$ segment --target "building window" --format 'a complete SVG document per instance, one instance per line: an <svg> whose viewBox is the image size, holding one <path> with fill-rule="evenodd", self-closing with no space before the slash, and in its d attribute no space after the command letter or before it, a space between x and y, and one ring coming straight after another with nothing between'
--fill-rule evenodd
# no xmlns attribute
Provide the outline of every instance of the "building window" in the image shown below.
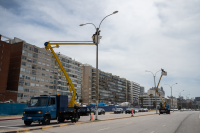
<svg viewBox="0 0 200 133"><path fill-rule="evenodd" d="M35 80L36 78L32 76L31 75L31 80Z"/></svg>
<svg viewBox="0 0 200 133"><path fill-rule="evenodd" d="M26 79L30 80L30 77L28 76L26 76Z"/></svg>
<svg viewBox="0 0 200 133"><path fill-rule="evenodd" d="M30 89L30 93L34 93L35 92L34 89Z"/></svg>
<svg viewBox="0 0 200 133"><path fill-rule="evenodd" d="M18 90L23 90L23 87L22 86L18 86Z"/></svg>
<svg viewBox="0 0 200 133"><path fill-rule="evenodd" d="M36 75L36 71L32 70L32 75Z"/></svg>
<svg viewBox="0 0 200 133"><path fill-rule="evenodd" d="M41 81L44 81L44 79L41 79Z"/></svg>
<svg viewBox="0 0 200 133"><path fill-rule="evenodd" d="M48 93L48 91L44 91L44 93Z"/></svg>
<svg viewBox="0 0 200 133"><path fill-rule="evenodd" d="M48 85L46 85L44 86L48 88Z"/></svg>
<svg viewBox="0 0 200 133"><path fill-rule="evenodd" d="M25 92L29 92L29 89L25 88L24 91Z"/></svg>
<svg viewBox="0 0 200 133"><path fill-rule="evenodd" d="M23 97L23 94L22 93L18 93L17 97Z"/></svg>
<svg viewBox="0 0 200 133"><path fill-rule="evenodd" d="M47 79L46 82L49 82Z"/></svg>
<svg viewBox="0 0 200 133"><path fill-rule="evenodd" d="M38 93L40 91L36 89L35 88L35 92Z"/></svg>
<svg viewBox="0 0 200 133"><path fill-rule="evenodd" d="M47 55L45 54L47 53L43 52L44 55Z"/></svg>
<svg viewBox="0 0 200 133"><path fill-rule="evenodd" d="M50 75L50 78L53 79L53 77L54 76Z"/></svg>
<svg viewBox="0 0 200 133"><path fill-rule="evenodd" d="M25 75L24 74L20 74L20 78L24 79L25 77Z"/></svg>
<svg viewBox="0 0 200 133"><path fill-rule="evenodd" d="M49 66L51 65L47 64L45 65Z"/></svg>
<svg viewBox="0 0 200 133"><path fill-rule="evenodd" d="M19 85L23 85L24 84L24 80L19 80Z"/></svg>
<svg viewBox="0 0 200 133"><path fill-rule="evenodd" d="M40 75L40 72L37 72L37 75Z"/></svg>
<svg viewBox="0 0 200 133"><path fill-rule="evenodd" d="M33 59L33 63L37 64L37 60Z"/></svg>
<svg viewBox="0 0 200 133"><path fill-rule="evenodd" d="M28 50L33 51L33 48L31 47L28 48L30 49Z"/></svg>
<svg viewBox="0 0 200 133"><path fill-rule="evenodd" d="M38 55L33 53L33 57L35 58L38 58Z"/></svg>
<svg viewBox="0 0 200 133"><path fill-rule="evenodd" d="M42 63L42 65L45 65L45 63Z"/></svg>
<svg viewBox="0 0 200 133"><path fill-rule="evenodd" d="M39 84L36 84L37 87L39 87Z"/></svg>
<svg viewBox="0 0 200 133"><path fill-rule="evenodd" d="M28 48L28 45L26 44L23 45L24 48Z"/></svg>
<svg viewBox="0 0 200 133"><path fill-rule="evenodd" d="M27 67L31 68L33 66L31 64L27 64Z"/></svg>
<svg viewBox="0 0 200 133"><path fill-rule="evenodd" d="M42 51L39 51L39 53L42 53Z"/></svg>
<svg viewBox="0 0 200 133"><path fill-rule="evenodd" d="M21 62L21 65L26 66L26 62Z"/></svg>
<svg viewBox="0 0 200 133"><path fill-rule="evenodd" d="M36 48L34 48L34 52L38 53L38 49Z"/></svg>
<svg viewBox="0 0 200 133"><path fill-rule="evenodd" d="M45 86L41 84L41 87L43 87Z"/></svg>
<svg viewBox="0 0 200 133"><path fill-rule="evenodd" d="M31 57L32 57L32 53L28 53L28 56Z"/></svg>
<svg viewBox="0 0 200 133"><path fill-rule="evenodd" d="M22 56L22 59L25 60L27 59L26 56Z"/></svg>
<svg viewBox="0 0 200 133"><path fill-rule="evenodd" d="M50 61L50 59L47 59L47 61Z"/></svg>
<svg viewBox="0 0 200 133"><path fill-rule="evenodd" d="M43 74L42 72L42 76L45 76L44 72Z"/></svg>
<svg viewBox="0 0 200 133"><path fill-rule="evenodd" d="M41 64L41 62L38 62L38 64Z"/></svg>
<svg viewBox="0 0 200 133"><path fill-rule="evenodd" d="M48 73L47 75L46 73L46 77L49 77Z"/></svg>
<svg viewBox="0 0 200 133"><path fill-rule="evenodd" d="M29 62L32 62L32 59L27 58L28 63Z"/></svg>
<svg viewBox="0 0 200 133"><path fill-rule="evenodd" d="M23 54L27 54L28 52L26 50L22 50L22 52Z"/></svg>
<svg viewBox="0 0 200 133"><path fill-rule="evenodd" d="M41 69L45 71L45 68L43 68Z"/></svg>
<svg viewBox="0 0 200 133"><path fill-rule="evenodd" d="M28 95L24 95L24 97L30 97Z"/></svg>
<svg viewBox="0 0 200 133"><path fill-rule="evenodd" d="M25 82L26 87L27 86L30 86L30 83L29 82Z"/></svg>
<svg viewBox="0 0 200 133"><path fill-rule="evenodd" d="M35 83L30 83L30 86L35 86Z"/></svg>
<svg viewBox="0 0 200 133"><path fill-rule="evenodd" d="M30 74L32 72L30 70L26 70L26 73Z"/></svg>
<svg viewBox="0 0 200 133"><path fill-rule="evenodd" d="M36 81L40 81L40 78L36 78Z"/></svg>
<svg viewBox="0 0 200 133"><path fill-rule="evenodd" d="M46 71L49 71L49 69L46 69Z"/></svg>
<svg viewBox="0 0 200 133"><path fill-rule="evenodd" d="M23 72L25 72L25 68L23 68L19 69Z"/></svg>

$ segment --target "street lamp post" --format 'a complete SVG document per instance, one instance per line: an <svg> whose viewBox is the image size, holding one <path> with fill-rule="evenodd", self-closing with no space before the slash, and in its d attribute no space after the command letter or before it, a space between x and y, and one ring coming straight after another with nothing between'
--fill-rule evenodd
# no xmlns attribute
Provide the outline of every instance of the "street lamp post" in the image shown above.
<svg viewBox="0 0 200 133"><path fill-rule="evenodd" d="M184 90L180 92L176 91L177 92L179 93L180 97L181 98L181 94ZM182 107L182 101L180 101L181 103L181 109ZM180 100L181 100L181 99L180 99Z"/></svg>
<svg viewBox="0 0 200 133"><path fill-rule="evenodd" d="M186 97L186 102L187 104L187 99L189 99L187 96L191 94L185 95ZM188 106L188 104L186 105ZM188 107L188 108L189 108L190 107Z"/></svg>
<svg viewBox="0 0 200 133"><path fill-rule="evenodd" d="M173 106L173 113L174 111L173 101L172 92L172 86L176 84L179 84L177 83L176 83L172 85L171 86L168 84L163 84L166 85L170 86L171 89L171 109Z"/></svg>
<svg viewBox="0 0 200 133"><path fill-rule="evenodd" d="M156 104L156 115L157 113L157 103L156 90L156 84L155 79L157 72L161 71L162 70L157 71L154 75L153 72L145 70L147 71L144 72L151 72L153 75L154 79L155 91Z"/></svg>
<svg viewBox="0 0 200 133"><path fill-rule="evenodd" d="M99 44L98 39L99 30L101 25L101 24L105 18L114 14L118 13L118 11L115 11L111 14L110 14L103 18L99 25L99 26L97 29L96 26L92 23L79 24L81 25L79 26L83 26L87 24L92 24L95 28L97 36L96 34L96 37L98 37L94 40L97 40L97 41L95 41L96 46L96 113L95 120L98 120L98 103L99 97L98 99L99 95L99 79L98 64L98 42Z"/></svg>

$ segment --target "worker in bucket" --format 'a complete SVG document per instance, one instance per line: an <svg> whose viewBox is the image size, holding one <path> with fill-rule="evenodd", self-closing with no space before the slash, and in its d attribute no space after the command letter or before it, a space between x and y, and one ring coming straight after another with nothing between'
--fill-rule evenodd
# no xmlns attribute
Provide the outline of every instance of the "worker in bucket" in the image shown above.
<svg viewBox="0 0 200 133"><path fill-rule="evenodd" d="M95 43L95 35L98 35L96 34L100 35L101 30L99 30L98 33L96 31L94 35L93 33L92 40L93 38L93 43Z"/></svg>

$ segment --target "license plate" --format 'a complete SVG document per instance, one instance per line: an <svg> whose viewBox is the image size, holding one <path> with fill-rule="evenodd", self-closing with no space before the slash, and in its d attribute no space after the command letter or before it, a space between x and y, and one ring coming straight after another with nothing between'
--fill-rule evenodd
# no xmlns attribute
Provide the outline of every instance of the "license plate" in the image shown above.
<svg viewBox="0 0 200 133"><path fill-rule="evenodd" d="M27 119L32 119L32 117L28 117Z"/></svg>

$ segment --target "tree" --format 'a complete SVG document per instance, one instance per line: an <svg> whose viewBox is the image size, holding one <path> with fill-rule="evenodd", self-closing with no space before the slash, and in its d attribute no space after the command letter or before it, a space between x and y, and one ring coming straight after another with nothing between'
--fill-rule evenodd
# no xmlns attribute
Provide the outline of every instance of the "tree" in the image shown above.
<svg viewBox="0 0 200 133"><path fill-rule="evenodd" d="M181 105L179 105L179 111L181 109Z"/></svg>
<svg viewBox="0 0 200 133"><path fill-rule="evenodd" d="M156 101L153 101L153 107L156 108Z"/></svg>
<svg viewBox="0 0 200 133"><path fill-rule="evenodd" d="M149 96L151 99L151 108L152 106L152 100L153 94L150 94Z"/></svg>
<svg viewBox="0 0 200 133"><path fill-rule="evenodd" d="M144 98L142 97L139 98L140 100L143 108L143 102Z"/></svg>

